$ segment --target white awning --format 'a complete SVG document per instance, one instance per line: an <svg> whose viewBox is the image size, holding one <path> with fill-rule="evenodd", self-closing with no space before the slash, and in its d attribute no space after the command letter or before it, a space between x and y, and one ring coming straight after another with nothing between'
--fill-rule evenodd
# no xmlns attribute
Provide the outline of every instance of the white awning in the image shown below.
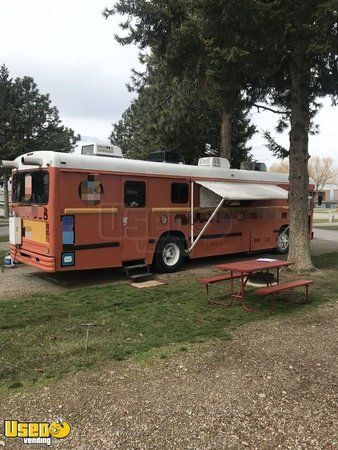
<svg viewBox="0 0 338 450"><path fill-rule="evenodd" d="M257 200L280 199L288 199L288 191L275 185L267 184L257 184L249 183L231 182L205 181L197 181L195 182L222 198L229 200Z"/></svg>

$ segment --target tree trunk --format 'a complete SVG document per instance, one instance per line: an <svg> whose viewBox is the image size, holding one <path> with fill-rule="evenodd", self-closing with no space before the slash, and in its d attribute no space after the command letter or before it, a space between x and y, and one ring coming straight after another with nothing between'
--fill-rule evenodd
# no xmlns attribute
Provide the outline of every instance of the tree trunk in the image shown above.
<svg viewBox="0 0 338 450"><path fill-rule="evenodd" d="M6 172L5 172L3 177L4 183L4 218L8 218L9 216L9 202L8 183L8 177Z"/></svg>
<svg viewBox="0 0 338 450"><path fill-rule="evenodd" d="M220 133L221 137L220 148L220 156L223 158L227 158L230 163L231 159L231 127L232 127L230 114L222 110L221 115Z"/></svg>
<svg viewBox="0 0 338 450"><path fill-rule="evenodd" d="M290 143L290 174L289 178L290 184L289 196L290 218L290 247L288 259L295 262L292 269L297 272L309 271L314 269L311 259L310 253L308 207L308 186L309 182L308 167L308 137L310 120L309 115L310 69L304 46L299 45L299 47L295 53L295 59L291 66L291 120Z"/></svg>

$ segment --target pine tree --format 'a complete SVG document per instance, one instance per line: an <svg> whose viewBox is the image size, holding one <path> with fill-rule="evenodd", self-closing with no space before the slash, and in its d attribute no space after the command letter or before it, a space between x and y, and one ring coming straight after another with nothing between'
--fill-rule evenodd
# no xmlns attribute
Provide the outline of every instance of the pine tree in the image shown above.
<svg viewBox="0 0 338 450"><path fill-rule="evenodd" d="M146 75L135 74L132 89L137 90L138 96L124 113L122 119L114 125L111 137L112 143L119 145L127 156L135 158L146 158L151 151L165 149L181 153L187 163L196 163L199 157L205 156L207 144L212 154L219 155L220 137L217 111L212 109L205 96L205 92L197 80L185 79L181 80L168 78L165 66L156 64L154 56L148 61ZM233 123L232 145L233 149L231 163L233 167L239 167L241 162L249 157L250 148L245 145L255 131L255 127L250 124L243 106L234 111Z"/></svg>
<svg viewBox="0 0 338 450"><path fill-rule="evenodd" d="M62 125L57 108L51 105L51 101L48 94L41 94L33 78L27 77L12 79L6 66L2 65L0 69L0 159L11 160L22 154L30 151L45 150L68 152L73 149L80 136L76 136L72 130ZM8 217L9 208L7 187L8 171L3 170L0 174L3 178L5 191L4 208L5 217Z"/></svg>
<svg viewBox="0 0 338 450"><path fill-rule="evenodd" d="M290 147L289 151L290 167L290 190L289 195L290 217L290 244L289 259L295 262L295 271L311 270L313 266L310 255L308 235L308 183L309 179L308 168L308 136L311 131L311 121L318 107L317 98L329 95L335 100L338 94L338 0L308 0L304 1L282 0L260 2L265 15L265 26L262 30L266 47L269 52L270 74L266 74L270 88L271 101L283 108L290 119Z"/></svg>
<svg viewBox="0 0 338 450"><path fill-rule="evenodd" d="M203 0L160 0L153 2L142 0L118 0L111 10L107 9L104 13L106 17L116 13L126 16L127 20L121 26L128 34L115 37L123 45L135 43L142 49L150 48L157 61L163 61L171 76L181 79L198 80L210 109L217 112L217 119L220 136L220 155L231 160L232 134L237 132L232 130L235 119L234 114L245 101L245 108L249 108L253 101L263 96L261 83L263 79L260 75L260 69L264 67L259 61L254 40L257 24L253 17L257 10L252 0L229 0L225 1Z"/></svg>

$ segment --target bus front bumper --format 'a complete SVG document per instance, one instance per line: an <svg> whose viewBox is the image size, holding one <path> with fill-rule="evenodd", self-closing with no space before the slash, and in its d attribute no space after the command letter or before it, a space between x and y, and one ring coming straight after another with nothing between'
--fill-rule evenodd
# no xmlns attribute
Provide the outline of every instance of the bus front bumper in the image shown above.
<svg viewBox="0 0 338 450"><path fill-rule="evenodd" d="M10 249L10 254L14 261L33 266L41 270L48 272L56 272L56 262L54 257L47 256L36 253L22 249L11 244Z"/></svg>

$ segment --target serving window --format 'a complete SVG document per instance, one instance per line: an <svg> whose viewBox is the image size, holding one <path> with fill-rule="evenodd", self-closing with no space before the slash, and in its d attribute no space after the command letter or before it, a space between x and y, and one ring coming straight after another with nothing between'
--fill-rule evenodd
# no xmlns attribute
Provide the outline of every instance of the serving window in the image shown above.
<svg viewBox="0 0 338 450"><path fill-rule="evenodd" d="M131 208L141 208L145 207L146 203L146 186L145 182L139 181L126 181L124 187L124 202L126 207Z"/></svg>
<svg viewBox="0 0 338 450"><path fill-rule="evenodd" d="M184 204L188 203L189 197L189 187L187 183L172 183L171 188L171 202L175 204Z"/></svg>

